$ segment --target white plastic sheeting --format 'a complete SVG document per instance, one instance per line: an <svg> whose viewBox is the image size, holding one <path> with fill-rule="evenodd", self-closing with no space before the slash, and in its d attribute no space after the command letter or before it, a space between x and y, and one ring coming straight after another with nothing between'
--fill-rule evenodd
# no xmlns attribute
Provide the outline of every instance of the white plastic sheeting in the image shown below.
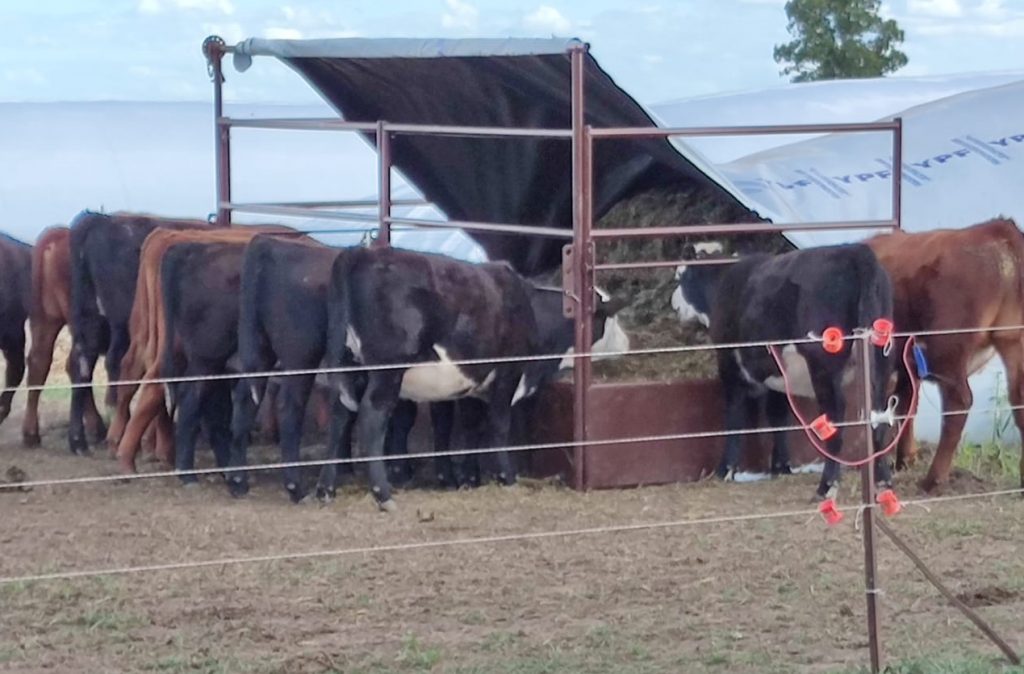
<svg viewBox="0 0 1024 674"><path fill-rule="evenodd" d="M1024 71L959 76L842 81L785 86L770 90L703 98L652 106L661 124L677 126L863 122L900 116L904 120L902 225L909 231L964 227L1002 214L1024 224L1024 111ZM891 216L891 137L887 132L791 137L694 138L676 146L752 209L778 223L886 219ZM1005 372L997 357L971 379L975 401L965 434L966 440L980 442L992 437L997 415L987 410L1005 403ZM936 442L940 428L938 391L928 383L922 388L921 418L915 428L916 437ZM788 232L787 237L801 248L859 240L874 231Z"/></svg>

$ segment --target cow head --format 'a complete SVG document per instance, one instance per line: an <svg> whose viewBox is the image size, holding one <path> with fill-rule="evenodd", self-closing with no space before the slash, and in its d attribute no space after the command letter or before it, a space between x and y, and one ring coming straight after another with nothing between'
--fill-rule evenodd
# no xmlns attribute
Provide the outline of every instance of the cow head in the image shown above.
<svg viewBox="0 0 1024 674"><path fill-rule="evenodd" d="M571 354L574 350L574 322L562 313L562 289L531 284L531 302L538 334L535 341L539 353L560 353ZM621 297L614 297L602 289L596 288L596 297L593 325L593 360L617 357L613 354L629 351L631 341L619 321L618 312L628 305L628 300ZM557 375L559 371L572 368L575 359L566 357L560 361L550 360L528 362L512 403L533 395L538 389Z"/></svg>
<svg viewBox="0 0 1024 674"><path fill-rule="evenodd" d="M677 286L671 298L671 306L678 314L681 322L686 323L698 321L706 327L710 326L711 301L714 285L723 267L719 265L684 265L677 266L675 275ZM717 242L700 242L695 245L687 244L684 249L684 254L688 259L699 260L711 257L720 257L724 251L723 244Z"/></svg>

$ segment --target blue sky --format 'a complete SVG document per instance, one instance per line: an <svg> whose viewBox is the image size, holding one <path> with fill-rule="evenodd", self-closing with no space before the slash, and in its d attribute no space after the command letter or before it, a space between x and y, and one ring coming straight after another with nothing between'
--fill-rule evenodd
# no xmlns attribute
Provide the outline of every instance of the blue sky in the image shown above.
<svg viewBox="0 0 1024 674"><path fill-rule="evenodd" d="M410 36L450 37L570 34L587 40L604 68L635 97L647 103L726 91L766 87L784 83L771 56L773 45L786 39L784 0L67 0L4 0L0 5L0 101L109 100L209 100L210 90L199 45L205 36L214 32L233 42L251 36L288 38ZM883 13L897 19L906 31L905 49L911 60L903 75L918 75L1020 68L1024 65L1024 0L884 0ZM315 95L290 70L264 59L242 76L229 69L227 96L232 100L296 102L315 101Z"/></svg>

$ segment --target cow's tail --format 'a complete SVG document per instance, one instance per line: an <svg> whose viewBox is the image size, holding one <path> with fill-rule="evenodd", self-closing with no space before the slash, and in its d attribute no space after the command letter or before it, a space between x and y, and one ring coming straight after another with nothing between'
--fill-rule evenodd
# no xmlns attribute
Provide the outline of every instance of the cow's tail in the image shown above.
<svg viewBox="0 0 1024 674"><path fill-rule="evenodd" d="M864 245L860 265L861 291L859 301L857 323L858 327L870 330L877 319L882 318L893 320L893 290L890 276L881 265L872 250ZM869 357L871 361L871 393L873 410L880 411L886 408L886 393L898 350L894 348L886 349L869 344Z"/></svg>
<svg viewBox="0 0 1024 674"><path fill-rule="evenodd" d="M366 249L358 248L343 249L335 259L332 268L327 290L327 332L325 348L324 365L328 368L342 367L356 364L356 356L351 347L358 338L353 331L352 322L352 274L355 263L359 256L366 254ZM352 411L358 410L358 377L345 373L328 373L329 382L344 406Z"/></svg>
<svg viewBox="0 0 1024 674"><path fill-rule="evenodd" d="M85 255L85 247L90 232L99 218L107 217L87 211L82 211L70 222L70 239L69 243L70 261L70 291L69 330L71 334L73 354L76 344L81 344L88 319L98 313L96 292ZM80 377L86 373L79 372Z"/></svg>
<svg viewBox="0 0 1024 674"><path fill-rule="evenodd" d="M270 259L266 253L265 238L257 234L246 247L241 269L239 318L238 329L238 353L241 373L259 372L269 365L261 360L261 354L264 350L262 342L266 339L260 316L260 298L266 296L263 287L264 271ZM245 378L254 404L259 406L266 388L265 381L258 382L255 378Z"/></svg>
<svg viewBox="0 0 1024 674"><path fill-rule="evenodd" d="M174 279L180 278L180 270L190 244L180 244L167 250L160 266L160 294L163 311L163 345L162 352L158 354L159 362L158 376L165 379L176 376L175 359L175 328L179 311L180 297ZM169 383L164 383L165 402L169 416L173 419L176 406L176 401L174 396L175 386Z"/></svg>

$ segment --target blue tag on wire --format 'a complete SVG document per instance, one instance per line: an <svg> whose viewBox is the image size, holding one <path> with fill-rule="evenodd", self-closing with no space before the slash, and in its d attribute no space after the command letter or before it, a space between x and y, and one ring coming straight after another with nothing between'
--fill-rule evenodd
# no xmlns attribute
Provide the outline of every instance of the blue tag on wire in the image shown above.
<svg viewBox="0 0 1024 674"><path fill-rule="evenodd" d="M915 344L913 347L913 353L918 376L920 379L924 379L928 377L930 373L924 351L919 345Z"/></svg>

